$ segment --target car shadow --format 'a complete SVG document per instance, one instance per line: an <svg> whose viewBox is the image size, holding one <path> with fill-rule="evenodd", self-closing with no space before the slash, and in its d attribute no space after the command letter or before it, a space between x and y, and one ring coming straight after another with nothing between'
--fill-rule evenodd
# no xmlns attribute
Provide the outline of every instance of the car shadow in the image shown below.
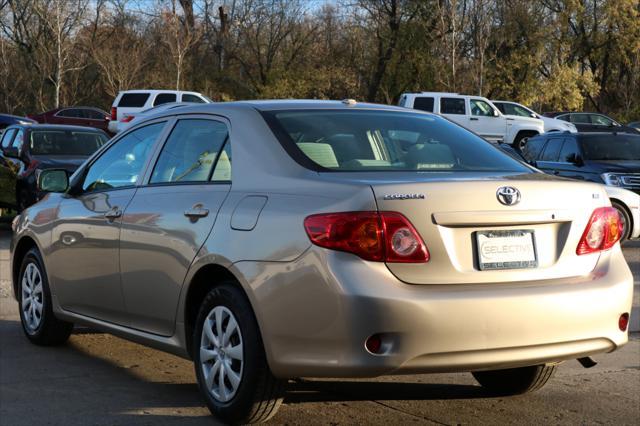
<svg viewBox="0 0 640 426"><path fill-rule="evenodd" d="M284 402L291 404L313 402L346 402L353 401L434 400L458 400L495 397L479 386L458 384L418 383L359 381L334 381L297 379L289 382Z"/></svg>

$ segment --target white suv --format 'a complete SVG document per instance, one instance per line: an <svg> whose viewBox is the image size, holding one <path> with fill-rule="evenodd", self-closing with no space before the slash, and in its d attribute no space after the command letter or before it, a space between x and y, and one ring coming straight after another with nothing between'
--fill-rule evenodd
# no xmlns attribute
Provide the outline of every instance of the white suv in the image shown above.
<svg viewBox="0 0 640 426"><path fill-rule="evenodd" d="M519 148L528 138L544 132L544 125L541 120L529 117L506 117L487 99L483 97L440 92L423 92L419 93L406 93L401 96L399 106L427 111L442 115L454 122L465 127L490 141L507 143Z"/></svg>
<svg viewBox="0 0 640 426"><path fill-rule="evenodd" d="M122 129L122 123L129 123L140 112L162 104L177 102L202 103L211 103L212 101L205 96L197 92L168 90L128 90L119 92L112 105L111 110L111 120L108 126L110 132L115 133Z"/></svg>
<svg viewBox="0 0 640 426"><path fill-rule="evenodd" d="M576 133L577 129L575 125L569 122L555 118L542 116L534 111L523 105L515 102L510 101L492 100L491 102L505 115L508 117L514 116L519 117L531 117L543 120L545 132L560 131L567 131L572 133Z"/></svg>

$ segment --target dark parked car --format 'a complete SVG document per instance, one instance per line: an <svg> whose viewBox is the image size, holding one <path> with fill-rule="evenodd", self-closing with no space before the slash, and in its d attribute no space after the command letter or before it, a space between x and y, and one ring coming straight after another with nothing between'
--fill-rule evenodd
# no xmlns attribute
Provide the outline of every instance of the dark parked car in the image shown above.
<svg viewBox="0 0 640 426"><path fill-rule="evenodd" d="M640 195L640 135L624 133L560 133L543 134L529 139L521 152L526 161L543 171L550 174L575 179L602 183L607 185L624 188ZM624 236L631 230L625 229ZM629 216L631 212L622 212Z"/></svg>
<svg viewBox="0 0 640 426"><path fill-rule="evenodd" d="M16 124L23 124L36 123L36 121L26 117L17 116L13 115L5 114L0 114L0 136L5 128L11 125Z"/></svg>
<svg viewBox="0 0 640 426"><path fill-rule="evenodd" d="M110 114L98 108L90 107L70 107L66 108L59 108L55 109L35 115L28 115L39 123L48 124L59 124L72 125L97 128L102 130L108 133L108 124L111 118Z"/></svg>
<svg viewBox="0 0 640 426"><path fill-rule="evenodd" d="M23 125L14 125L7 127L0 140L0 208L13 208L20 211L39 200L44 194L38 191L36 182L38 173L42 170L50 168L65 169L71 172L75 171L80 164L108 140L108 135L101 130L75 126L27 124Z"/></svg>
<svg viewBox="0 0 640 426"><path fill-rule="evenodd" d="M549 112L542 114L546 117L550 117L565 121L570 122L576 126L578 132L619 132L640 133L640 130L633 127L623 125L609 117L600 113L580 112L568 112Z"/></svg>

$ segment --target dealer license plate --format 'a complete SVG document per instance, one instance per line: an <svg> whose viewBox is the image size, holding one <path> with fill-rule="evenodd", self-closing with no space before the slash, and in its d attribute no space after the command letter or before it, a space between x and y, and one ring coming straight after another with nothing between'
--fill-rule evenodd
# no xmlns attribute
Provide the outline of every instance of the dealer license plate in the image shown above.
<svg viewBox="0 0 640 426"><path fill-rule="evenodd" d="M515 269L528 268L534 268L538 266L534 234L533 230L511 230L507 231L480 231L476 232L476 237L479 266L481 270Z"/></svg>

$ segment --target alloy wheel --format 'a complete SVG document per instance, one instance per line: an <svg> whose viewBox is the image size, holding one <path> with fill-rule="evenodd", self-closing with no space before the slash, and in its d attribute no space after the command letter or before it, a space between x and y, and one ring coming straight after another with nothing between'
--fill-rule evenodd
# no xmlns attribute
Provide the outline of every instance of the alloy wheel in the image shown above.
<svg viewBox="0 0 640 426"><path fill-rule="evenodd" d="M43 283L41 273L39 269L35 263L29 263L25 269L22 277L21 286L21 305L24 321L27 328L30 332L35 332L39 327L42 321L43 311Z"/></svg>
<svg viewBox="0 0 640 426"><path fill-rule="evenodd" d="M241 331L236 318L230 310L223 306L216 306L210 311L205 320L203 326L200 349L200 365L207 390L217 401L225 403L231 400L235 395L241 383L244 363L243 358L243 343Z"/></svg>

